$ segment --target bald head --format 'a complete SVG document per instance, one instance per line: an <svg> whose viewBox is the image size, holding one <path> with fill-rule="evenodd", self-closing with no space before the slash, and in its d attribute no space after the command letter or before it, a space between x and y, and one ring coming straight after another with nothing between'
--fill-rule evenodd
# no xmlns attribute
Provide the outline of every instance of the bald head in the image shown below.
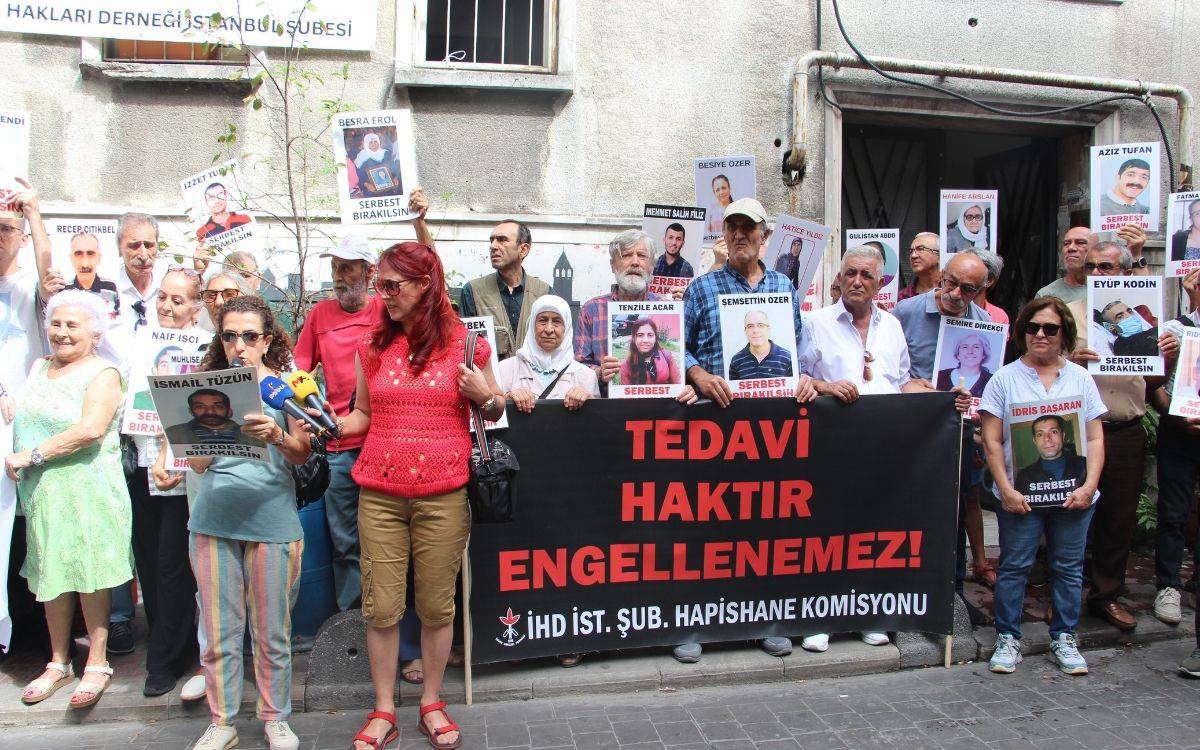
<svg viewBox="0 0 1200 750"><path fill-rule="evenodd" d="M968 253L957 253L950 260L943 271L941 286L936 288L935 296L939 310L948 317L960 317L964 315L985 285L987 280L987 267L978 256Z"/></svg>

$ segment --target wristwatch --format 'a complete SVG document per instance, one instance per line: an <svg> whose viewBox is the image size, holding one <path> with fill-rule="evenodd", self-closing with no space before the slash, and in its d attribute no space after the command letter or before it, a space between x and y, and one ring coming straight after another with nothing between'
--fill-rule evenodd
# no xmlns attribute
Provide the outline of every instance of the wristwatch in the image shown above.
<svg viewBox="0 0 1200 750"><path fill-rule="evenodd" d="M287 434L286 430L281 429L280 435L278 438L271 441L272 444L281 447L283 446L286 439Z"/></svg>
<svg viewBox="0 0 1200 750"><path fill-rule="evenodd" d="M496 399L494 394L478 408L482 411L488 411L495 405Z"/></svg>
<svg viewBox="0 0 1200 750"><path fill-rule="evenodd" d="M37 448L31 449L30 460L32 466L39 467L43 465L45 461L44 455Z"/></svg>
<svg viewBox="0 0 1200 750"><path fill-rule="evenodd" d="M1145 257L1141 256L1142 257L1135 258L1132 263L1133 268L1143 269L1147 267L1147 261Z"/></svg>

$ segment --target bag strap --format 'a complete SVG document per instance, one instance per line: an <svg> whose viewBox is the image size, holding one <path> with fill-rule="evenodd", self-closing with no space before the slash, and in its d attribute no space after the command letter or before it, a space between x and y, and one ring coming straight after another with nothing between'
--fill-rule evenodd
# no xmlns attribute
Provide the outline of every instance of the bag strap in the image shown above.
<svg viewBox="0 0 1200 750"><path fill-rule="evenodd" d="M547 398L554 388L555 386L563 376L570 365L569 364L563 368L538 397L539 400L543 400Z"/></svg>
<svg viewBox="0 0 1200 750"><path fill-rule="evenodd" d="M476 445L483 461L490 461L491 457L486 438L483 417L478 406L471 402L470 410ZM472 330L467 333L465 349L465 364L469 369L473 366L476 344L480 331Z"/></svg>
<svg viewBox="0 0 1200 750"><path fill-rule="evenodd" d="M1180 323L1186 327L1197 327L1189 315L1183 315L1175 320Z"/></svg>

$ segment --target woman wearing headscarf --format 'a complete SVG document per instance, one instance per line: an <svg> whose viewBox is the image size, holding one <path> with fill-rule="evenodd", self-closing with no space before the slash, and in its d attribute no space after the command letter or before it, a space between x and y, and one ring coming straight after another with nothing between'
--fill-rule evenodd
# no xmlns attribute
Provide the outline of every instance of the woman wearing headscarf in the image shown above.
<svg viewBox="0 0 1200 750"><path fill-rule="evenodd" d="M527 330L525 340L515 356L500 362L497 377L500 386L518 409L527 413L531 413L538 398L563 400L567 410L579 409L587 399L600 396L596 374L592 369L573 359L572 318L569 305L563 298L553 295L544 295L534 302L531 312L532 325Z"/></svg>
<svg viewBox="0 0 1200 750"><path fill-rule="evenodd" d="M989 227L985 222L986 214L984 206L977 204L969 204L961 211L957 220L947 228L947 238L945 252L950 253L956 253L974 247L985 249L990 249Z"/></svg>
<svg viewBox="0 0 1200 750"><path fill-rule="evenodd" d="M381 137L372 131L363 138L363 147L355 157L354 162L360 187L365 194L378 196L397 195L402 193L399 171L395 155L391 150L383 147Z"/></svg>
<svg viewBox="0 0 1200 750"><path fill-rule="evenodd" d="M681 383L683 379L674 356L661 346L657 325L652 318L647 317L636 320L631 334L628 356L621 364L619 373L620 383L627 385L648 385Z"/></svg>

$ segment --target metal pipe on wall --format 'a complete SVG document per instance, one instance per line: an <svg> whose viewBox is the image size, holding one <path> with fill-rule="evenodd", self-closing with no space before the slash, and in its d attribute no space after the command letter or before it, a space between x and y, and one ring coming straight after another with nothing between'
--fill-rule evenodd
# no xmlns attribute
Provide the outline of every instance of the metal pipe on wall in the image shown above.
<svg viewBox="0 0 1200 750"><path fill-rule="evenodd" d="M1177 161L1180 172L1190 171L1192 126L1194 106L1190 91L1179 85L1072 75L1035 71L872 56L871 62L881 69L890 72L929 75L1060 88L1155 96L1173 99L1178 105ZM809 102L808 81L811 70L819 65L864 69L868 67L856 56L833 51L814 50L801 57L795 66L792 83L792 142L784 161L785 182L795 185L802 179L806 167L807 119Z"/></svg>

